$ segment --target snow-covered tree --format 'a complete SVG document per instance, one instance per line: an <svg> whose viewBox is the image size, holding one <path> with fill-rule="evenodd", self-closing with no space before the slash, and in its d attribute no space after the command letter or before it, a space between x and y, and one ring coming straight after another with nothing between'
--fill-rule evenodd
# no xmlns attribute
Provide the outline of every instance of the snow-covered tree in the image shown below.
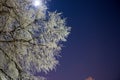
<svg viewBox="0 0 120 80"><path fill-rule="evenodd" d="M61 13L53 12L49 12L47 9L46 5L47 1L45 0L0 0L0 80L45 80L45 78L40 76L34 76L35 73L40 72L44 72L46 73L56 68L56 65L59 63L56 57L59 56L59 52L61 49L61 41L66 41L66 39L68 35L70 32L70 27L67 27L66 24L65 19L61 17Z"/></svg>

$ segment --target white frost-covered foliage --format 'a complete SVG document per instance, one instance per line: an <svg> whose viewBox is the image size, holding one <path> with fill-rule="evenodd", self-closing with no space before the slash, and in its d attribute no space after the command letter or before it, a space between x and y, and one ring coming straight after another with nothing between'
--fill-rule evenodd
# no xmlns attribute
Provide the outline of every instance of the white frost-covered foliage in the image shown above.
<svg viewBox="0 0 120 80"><path fill-rule="evenodd" d="M58 60L55 58L59 55L59 51L61 50L61 41L66 41L66 39L70 31L70 27L67 27L65 21L65 19L61 18L61 13L47 11L47 9L46 4L45 6L46 1L42 0L43 3L42 6L37 7L33 5L33 1L35 0L0 0L0 56L3 56L1 57L0 58L0 76L6 74L5 75L9 77L7 78L13 78L11 79L16 80L21 77L23 72L29 74L33 74L37 72L47 72L51 70L55 69L56 65L58 64ZM27 80L29 79L24 79L22 76L21 80ZM0 79L4 80L1 77L0 78ZM43 78L39 80L44 80ZM34 80L38 80L36 79L31 79Z"/></svg>
<svg viewBox="0 0 120 80"><path fill-rule="evenodd" d="M66 38L69 33L68 31L71 30L65 26L65 20L61 18L59 13L53 12L55 13L49 13L48 18L47 20L46 18L41 20L42 19L35 20L34 24L29 25L24 31L28 31L31 35L32 37L33 38L29 41L30 42L25 45L21 43L18 45L17 45L19 49L20 50L18 54L20 59L18 59L22 66L25 70L26 71L36 72L37 71L44 71L46 72L55 68L56 64L58 64L58 62L55 57L55 56L59 55L58 53L61 49L61 47L59 43L61 41L66 41ZM22 53L21 50L23 47L24 51Z"/></svg>

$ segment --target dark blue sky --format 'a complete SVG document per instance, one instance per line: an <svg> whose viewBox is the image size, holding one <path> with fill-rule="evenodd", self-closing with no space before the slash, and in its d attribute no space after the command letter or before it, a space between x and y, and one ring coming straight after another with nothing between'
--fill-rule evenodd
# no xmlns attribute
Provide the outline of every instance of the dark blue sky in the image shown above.
<svg viewBox="0 0 120 80"><path fill-rule="evenodd" d="M96 80L120 80L120 4L119 0L52 0L49 4L49 5L50 10L56 10L59 12L63 12L63 17L67 17L67 21L68 25L72 27L72 30L67 42L63 44L66 46L63 49L61 54L63 58L60 58L60 64L55 71L50 72L47 76L48 76L48 80L83 80L87 77L89 76L93 76Z"/></svg>

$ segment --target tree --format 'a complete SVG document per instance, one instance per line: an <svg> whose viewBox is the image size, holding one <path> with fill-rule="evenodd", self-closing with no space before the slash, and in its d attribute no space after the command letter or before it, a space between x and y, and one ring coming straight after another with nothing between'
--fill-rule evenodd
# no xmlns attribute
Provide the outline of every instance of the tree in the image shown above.
<svg viewBox="0 0 120 80"><path fill-rule="evenodd" d="M43 77L34 76L35 73L40 72L44 72L46 73L56 68L56 65L60 62L55 58L58 56L62 46L61 45L61 41L66 41L66 39L68 35L70 32L70 27L67 27L66 24L65 19L61 17L61 13L53 12L49 12L47 9L46 5L45 5L47 1L43 0L0 0L0 80L45 80L45 78Z"/></svg>

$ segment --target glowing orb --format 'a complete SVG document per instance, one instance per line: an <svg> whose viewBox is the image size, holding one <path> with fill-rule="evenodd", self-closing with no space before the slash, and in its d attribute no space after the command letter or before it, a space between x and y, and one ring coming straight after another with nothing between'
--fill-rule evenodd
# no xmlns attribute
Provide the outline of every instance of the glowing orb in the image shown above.
<svg viewBox="0 0 120 80"><path fill-rule="evenodd" d="M42 1L40 0L34 0L33 5L37 7L37 6L41 6L42 5Z"/></svg>

